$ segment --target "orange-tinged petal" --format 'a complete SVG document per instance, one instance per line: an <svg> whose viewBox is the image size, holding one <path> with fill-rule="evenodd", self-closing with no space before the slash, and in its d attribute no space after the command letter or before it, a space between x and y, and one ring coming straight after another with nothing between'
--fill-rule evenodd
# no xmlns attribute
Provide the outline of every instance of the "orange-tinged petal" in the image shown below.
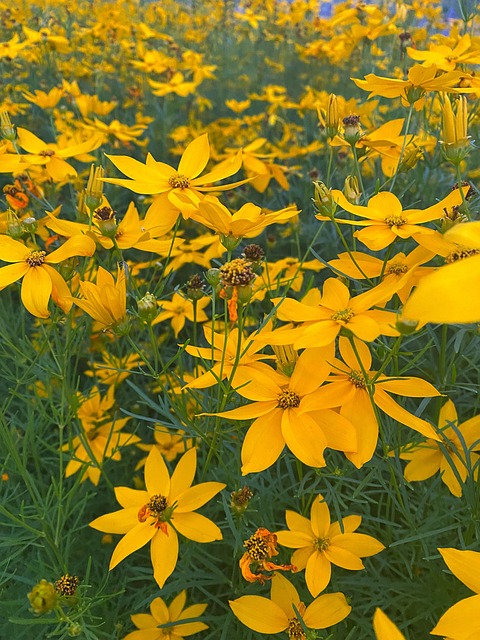
<svg viewBox="0 0 480 640"><path fill-rule="evenodd" d="M381 609L377 608L374 615L373 621L373 625L377 640L405 640L404 636L390 619L386 615Z"/></svg>
<svg viewBox="0 0 480 640"><path fill-rule="evenodd" d="M311 507L311 524L315 537L319 539L326 539L330 525L330 513L328 505L322 495L317 495Z"/></svg>
<svg viewBox="0 0 480 640"><path fill-rule="evenodd" d="M347 324L347 328L359 339L368 342L374 341L381 333L381 329L376 321L366 315L359 315L353 317Z"/></svg>
<svg viewBox="0 0 480 640"><path fill-rule="evenodd" d="M282 434L281 421L283 410L274 408L270 413L257 419L248 430L243 443L241 454L243 475L254 472L262 471L271 466L278 458L284 449L285 441Z"/></svg>
<svg viewBox="0 0 480 640"><path fill-rule="evenodd" d="M459 550L452 548L440 548L439 550L445 562L452 573L464 584L475 593L480 594L480 553L468 550Z"/></svg>
<svg viewBox="0 0 480 640"><path fill-rule="evenodd" d="M371 367L372 361L369 348L365 343L358 339L354 339L355 347L360 359L359 361L350 341L348 338L342 336L339 340L339 347L340 353L344 361L351 369L356 370L361 369L360 363L366 371L368 373Z"/></svg>
<svg viewBox="0 0 480 640"><path fill-rule="evenodd" d="M292 618L296 615L292 606L292 602L297 608L300 604L300 599L297 591L291 582L283 575L279 573L275 573L271 582L271 600L280 607L288 618Z"/></svg>
<svg viewBox="0 0 480 640"><path fill-rule="evenodd" d="M302 412L314 412L318 410L322 410L334 407L338 407L347 402L355 395L355 386L348 380L341 379L330 384L324 385L314 392L302 399L299 409Z"/></svg>
<svg viewBox="0 0 480 640"><path fill-rule="evenodd" d="M197 177L203 171L207 164L210 156L210 148L208 140L208 134L206 133L191 141L185 150L181 158L178 168L178 173L192 179Z"/></svg>
<svg viewBox="0 0 480 640"><path fill-rule="evenodd" d="M178 532L187 538L201 543L205 543L222 539L222 533L217 525L203 515L194 512L186 513L179 513L175 511L171 522Z"/></svg>
<svg viewBox="0 0 480 640"><path fill-rule="evenodd" d="M325 466L324 451L327 445L326 439L321 429L308 413L299 414L294 408L283 412L281 424L282 434L286 444L295 457L305 464L316 468Z"/></svg>
<svg viewBox="0 0 480 640"><path fill-rule="evenodd" d="M175 512L175 514L184 513L194 511L202 506L227 486L223 483L217 482L205 482L189 488L175 498L177 505Z"/></svg>
<svg viewBox="0 0 480 640"><path fill-rule="evenodd" d="M197 458L196 448L193 447L185 452L177 463L176 467L171 476L169 497L172 503L176 500L178 496L187 490L191 486L196 472Z"/></svg>
<svg viewBox="0 0 480 640"><path fill-rule="evenodd" d="M21 279L27 272L30 268L26 262L18 262L20 263L11 264L0 268L0 289L2 289L16 281Z"/></svg>
<svg viewBox="0 0 480 640"><path fill-rule="evenodd" d="M115 487L115 496L120 505L125 509L131 507L135 507L138 509L149 501L149 494L145 491L132 489L127 487L119 486L121 487Z"/></svg>
<svg viewBox="0 0 480 640"><path fill-rule="evenodd" d="M21 291L21 298L25 307L32 315L42 318L48 318L50 314L48 310L48 304L53 286L52 281L46 270L40 267L30 267L25 274L22 282Z"/></svg>
<svg viewBox="0 0 480 640"><path fill-rule="evenodd" d="M154 570L154 578L160 588L163 588L166 580L174 572L178 557L178 537L176 531L167 522L167 535L160 530L157 531L157 535L154 536L151 543L151 559Z"/></svg>
<svg viewBox="0 0 480 640"><path fill-rule="evenodd" d="M334 342L342 326L337 322L333 320L325 320L313 324L303 329L299 328L300 334L293 342L295 349L308 349L318 347L322 347L331 346Z"/></svg>
<svg viewBox="0 0 480 640"><path fill-rule="evenodd" d="M360 570L364 568L363 561L355 555L349 551L341 548L332 543L323 553L331 563L342 568L352 570ZM348 534L352 536L356 534Z"/></svg>
<svg viewBox="0 0 480 640"><path fill-rule="evenodd" d="M383 544L373 537L365 534L353 533L343 533L331 540L332 544L337 548L340 548L349 551L354 555L356 555L362 558L371 556L379 553L386 548Z"/></svg>
<svg viewBox="0 0 480 640"><path fill-rule="evenodd" d="M234 614L244 625L257 632L267 634L274 634L282 632L288 627L289 621L287 616L279 605L266 598L258 596L244 596L234 601L229 601L229 604Z"/></svg>
<svg viewBox="0 0 480 640"><path fill-rule="evenodd" d="M436 626L430 633L436 635L447 637L451 640L476 640L480 635L480 595L476 595L462 600L448 609L446 613L442 616Z"/></svg>
<svg viewBox="0 0 480 640"><path fill-rule="evenodd" d="M315 551L307 561L305 572L305 579L309 592L315 597L328 586L331 578L331 564L326 555L319 551Z"/></svg>
<svg viewBox="0 0 480 640"><path fill-rule="evenodd" d="M27 256L31 253L31 249L27 247L22 243L6 235L0 235L0 259L6 262L11 262L11 263L24 261Z"/></svg>
<svg viewBox="0 0 480 640"><path fill-rule="evenodd" d="M111 570L121 562L126 557L142 547L150 541L157 532L157 530L148 522L138 522L136 526L129 530L119 542L115 548L110 561L109 569Z"/></svg>
<svg viewBox="0 0 480 640"><path fill-rule="evenodd" d="M46 256L45 263L57 264L73 256L91 256L94 254L96 247L95 241L87 235L75 235L67 240L62 246Z"/></svg>
<svg viewBox="0 0 480 640"><path fill-rule="evenodd" d="M170 477L167 467L161 454L156 447L152 447L145 464L145 483L147 491L150 496L158 495L166 497L170 496Z"/></svg>
<svg viewBox="0 0 480 640"><path fill-rule="evenodd" d="M101 532L110 533L124 534L134 528L138 523L138 511L141 505L137 506L131 506L127 508L101 516L92 521L89 526Z"/></svg>
<svg viewBox="0 0 480 640"><path fill-rule="evenodd" d="M307 608L303 617L305 624L308 628L317 629L323 629L333 626L347 617L351 611L351 607L347 602L345 596L341 593L332 593L323 595L313 601Z"/></svg>

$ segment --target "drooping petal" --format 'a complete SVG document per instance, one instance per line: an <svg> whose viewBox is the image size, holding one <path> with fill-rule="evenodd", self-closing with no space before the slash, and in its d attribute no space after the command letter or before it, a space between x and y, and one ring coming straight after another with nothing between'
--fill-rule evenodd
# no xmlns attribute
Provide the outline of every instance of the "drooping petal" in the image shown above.
<svg viewBox="0 0 480 640"><path fill-rule="evenodd" d="M205 482L189 488L174 499L177 503L175 513L178 514L194 511L202 506L207 502L212 499L215 495L226 487L225 483L215 482Z"/></svg>
<svg viewBox="0 0 480 640"><path fill-rule="evenodd" d="M480 595L476 595L462 600L451 607L447 611L440 619L434 629L429 633L449 638L451 640L474 640L480 636Z"/></svg>
<svg viewBox="0 0 480 640"><path fill-rule="evenodd" d="M331 564L326 555L319 551L315 551L310 557L307 562L305 572L305 580L311 595L315 597L328 586L331 578Z"/></svg>
<svg viewBox="0 0 480 640"><path fill-rule="evenodd" d="M150 496L159 495L166 497L170 496L170 478L168 470L163 458L159 451L156 447L152 447L145 464L145 483L147 491Z"/></svg>
<svg viewBox="0 0 480 640"><path fill-rule="evenodd" d="M355 466L359 468L373 457L377 445L378 437L378 422L368 392L363 389L358 389L352 399L341 408L341 414L354 425L357 435L357 449L353 452L348 452L347 458L352 461Z"/></svg>
<svg viewBox="0 0 480 640"><path fill-rule="evenodd" d="M18 262L20 263L11 264L0 268L0 289L2 289L16 281L21 279L30 268L26 262Z"/></svg>
<svg viewBox="0 0 480 640"><path fill-rule="evenodd" d="M480 553L468 550L460 550L452 548L440 548L439 550L444 560L448 567L457 578L470 589L480 595Z"/></svg>
<svg viewBox="0 0 480 640"><path fill-rule="evenodd" d="M119 542L115 548L110 561L109 569L111 570L121 562L126 557L142 547L150 541L155 535L157 531L149 522L138 522L138 524L127 532Z"/></svg>
<svg viewBox="0 0 480 640"><path fill-rule="evenodd" d="M351 611L351 607L347 602L345 596L341 593L332 593L323 595L313 601L307 608L303 617L305 623L308 628L317 629L322 629L333 626L347 617Z"/></svg>
<svg viewBox="0 0 480 640"><path fill-rule="evenodd" d="M326 439L321 429L308 413L299 414L295 409L283 411L281 425L282 435L289 449L299 460L305 464L316 468L325 466L324 451L327 445Z"/></svg>
<svg viewBox="0 0 480 640"><path fill-rule="evenodd" d="M410 413L393 400L385 391L377 387L374 394L374 400L378 407L393 418L403 424L417 431L426 437L436 440L440 440L440 436L435 431L433 427L426 421Z"/></svg>
<svg viewBox="0 0 480 640"><path fill-rule="evenodd" d="M40 318L48 318L50 314L48 310L48 304L51 294L53 286L52 281L46 270L40 266L29 268L25 274L22 282L21 293L21 299L26 309L33 315Z"/></svg>
<svg viewBox="0 0 480 640"><path fill-rule="evenodd" d="M288 627L289 621L285 613L278 604L266 598L258 596L250 596L246 595L234 601L229 601L229 604L235 616L246 626L251 629L260 633L269 634L274 634L282 632Z"/></svg>
<svg viewBox="0 0 480 640"><path fill-rule="evenodd" d="M154 578L160 588L163 588L166 580L174 572L178 557L178 537L176 531L167 522L167 534L160 530L157 531L157 535L154 536L151 543L151 559L154 572Z"/></svg>
<svg viewBox="0 0 480 640"><path fill-rule="evenodd" d="M278 458L282 452L285 444L281 427L282 409L275 409L267 415L257 418L248 430L243 443L241 454L243 475L254 472L263 471L272 465Z"/></svg>
<svg viewBox="0 0 480 640"><path fill-rule="evenodd" d="M60 247L46 256L45 263L57 264L73 256L91 256L95 253L96 246L95 242L90 236L79 234L70 238Z"/></svg>

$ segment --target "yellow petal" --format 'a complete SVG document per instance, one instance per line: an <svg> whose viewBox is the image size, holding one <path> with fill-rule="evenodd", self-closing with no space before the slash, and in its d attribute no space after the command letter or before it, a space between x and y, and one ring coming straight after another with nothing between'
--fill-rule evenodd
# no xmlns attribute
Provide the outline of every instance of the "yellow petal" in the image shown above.
<svg viewBox="0 0 480 640"><path fill-rule="evenodd" d="M265 634L275 634L284 631L288 626L289 622L288 618L280 606L268 599L258 596L244 596L234 601L229 601L229 604L235 616L246 626L255 631Z"/></svg>
<svg viewBox="0 0 480 640"><path fill-rule="evenodd" d="M354 425L357 435L357 450L351 453L349 452L347 457L359 468L373 457L377 445L378 437L378 422L368 392L362 389L357 389L353 398L343 405L341 410L341 414Z"/></svg>
<svg viewBox="0 0 480 640"><path fill-rule="evenodd" d="M178 532L187 538L198 542L205 543L222 539L222 534L217 525L203 515L194 512L188 513L178 513L175 511L171 522Z"/></svg>
<svg viewBox="0 0 480 640"><path fill-rule="evenodd" d="M308 413L299 414L294 408L283 412L281 424L282 434L286 444L290 450L299 460L305 464L316 468L325 466L324 451L327 445L326 439L321 429Z"/></svg>
<svg viewBox="0 0 480 640"><path fill-rule="evenodd" d="M292 605L293 602L298 609L300 602L299 594L291 582L281 573L275 573L271 582L271 600L279 606L288 618L292 618L296 615Z"/></svg>
<svg viewBox="0 0 480 640"><path fill-rule="evenodd" d="M333 343L329 346L321 348L311 348L304 351L297 360L293 373L290 379L290 389L302 397L310 393L316 389L324 382L331 370L331 366L329 363L334 355Z"/></svg>
<svg viewBox="0 0 480 640"><path fill-rule="evenodd" d="M454 575L470 589L480 595L480 552L465 550L459 550L452 548L441 548L439 550L445 562Z"/></svg>
<svg viewBox="0 0 480 640"><path fill-rule="evenodd" d="M29 131L20 127L16 128L17 133L18 141L21 147L30 153L37 154L42 151L48 148L48 145L35 135Z"/></svg>
<svg viewBox="0 0 480 640"><path fill-rule="evenodd" d="M266 416L259 417L250 427L244 439L241 454L243 475L254 472L262 471L271 466L278 458L283 450L285 443L282 433L281 426L281 416L283 412L281 409L275 409Z"/></svg>
<svg viewBox="0 0 480 640"><path fill-rule="evenodd" d="M311 523L312 529L316 538L322 539L326 538L330 525L330 513L328 505L322 495L317 495L311 507Z"/></svg>
<svg viewBox="0 0 480 640"><path fill-rule="evenodd" d="M352 570L360 570L364 568L364 566L360 558L359 558L352 553L333 544L332 544L323 552L331 563L342 568Z"/></svg>
<svg viewBox="0 0 480 640"><path fill-rule="evenodd" d="M21 298L25 307L32 315L42 318L48 318L50 314L48 310L48 304L53 286L52 281L46 270L40 266L29 268L24 277L22 282L21 293Z"/></svg>
<svg viewBox="0 0 480 640"><path fill-rule="evenodd" d="M181 158L178 168L178 173L192 179L197 177L204 169L208 162L210 154L210 148L208 140L208 134L206 133L193 140L187 147Z"/></svg>
<svg viewBox="0 0 480 640"><path fill-rule="evenodd" d="M285 530L276 532L277 538L278 543L282 546L296 549L306 547L311 547L314 538L313 535L298 531L289 531Z"/></svg>
<svg viewBox="0 0 480 640"><path fill-rule="evenodd" d="M172 601L168 607L168 613L170 621L176 621L179 616L181 615L186 603L186 590L182 590ZM184 618L186 616L181 616Z"/></svg>
<svg viewBox="0 0 480 640"><path fill-rule="evenodd" d="M432 397L441 395L432 384L420 378L415 377L411 377L399 379L391 379L379 377L376 383L382 390L404 396L413 397Z"/></svg>
<svg viewBox="0 0 480 640"><path fill-rule="evenodd" d="M323 595L313 601L307 608L303 617L305 623L308 628L317 629L322 629L333 626L347 617L351 611L351 607L347 602L345 596L341 593L332 593Z"/></svg>
<svg viewBox="0 0 480 640"><path fill-rule="evenodd" d="M196 470L197 459L196 448L194 447L185 452L185 454L180 458L172 475L170 483L170 491L169 496L172 503L176 500L176 498L190 487L194 478Z"/></svg>
<svg viewBox="0 0 480 640"><path fill-rule="evenodd" d="M168 497L170 493L170 476L164 460L157 447L152 447L145 464L145 483L147 491L150 496L158 495Z"/></svg>
<svg viewBox="0 0 480 640"><path fill-rule="evenodd" d="M175 514L184 513L194 511L202 506L227 486L223 483L215 482L205 482L189 488L175 498L177 505L175 512Z"/></svg>
<svg viewBox="0 0 480 640"><path fill-rule="evenodd" d="M159 530L152 540L151 545L151 559L154 571L154 578L160 588L163 588L166 580L174 572L178 557L178 537L176 531L167 523L167 529L168 535Z"/></svg>
<svg viewBox="0 0 480 640"><path fill-rule="evenodd" d="M89 524L89 526L99 531L107 533L115 533L124 534L134 528L138 523L138 512L141 505L139 507L133 506L101 516L97 518Z"/></svg>
<svg viewBox="0 0 480 640"><path fill-rule="evenodd" d="M24 261L27 256L31 253L31 250L22 243L6 235L0 235L0 259L6 262L19 262Z"/></svg>
<svg viewBox="0 0 480 640"><path fill-rule="evenodd" d="M18 262L20 263L11 264L0 268L0 289L2 289L16 281L21 279L30 268L26 262Z"/></svg>
<svg viewBox="0 0 480 640"><path fill-rule="evenodd" d="M46 256L46 263L55 264L59 263L73 256L91 256L94 254L96 247L95 241L87 235L75 235L67 240L63 245L51 253Z"/></svg>
<svg viewBox="0 0 480 640"><path fill-rule="evenodd" d="M379 553L386 548L382 543L373 537L368 535L356 533L344 533L332 539L331 541L334 546L351 552L353 554L362 558L365 557L369 557Z"/></svg>
<svg viewBox="0 0 480 640"><path fill-rule="evenodd" d="M331 578L331 564L327 557L320 551L315 551L307 561L305 572L305 580L310 593L314 597L315 597L328 586Z"/></svg>
<svg viewBox="0 0 480 640"><path fill-rule="evenodd" d="M152 615L146 614L136 614L131 616L132 621L138 629L153 629L157 627L157 623L155 619Z"/></svg>
<svg viewBox="0 0 480 640"><path fill-rule="evenodd" d="M452 640L476 640L480 635L480 595L476 595L462 600L448 609L446 613L441 617L438 623L430 633L434 635L445 636Z"/></svg>
<svg viewBox="0 0 480 640"><path fill-rule="evenodd" d="M383 411L399 422L417 431L426 437L436 440L440 440L440 436L438 436L434 429L429 423L407 411L396 402L385 392L377 387L374 394L374 400L377 406Z"/></svg>
<svg viewBox="0 0 480 640"><path fill-rule="evenodd" d="M304 516L301 515L291 510L287 510L285 515L286 519L286 523L290 530L304 533L312 538L315 536L312 530L310 520Z"/></svg>
<svg viewBox="0 0 480 640"><path fill-rule="evenodd" d="M150 610L152 615L156 621L155 626L159 624L164 624L170 622L171 620L169 612L169 609L163 599L158 597L151 602L150 606Z"/></svg>
<svg viewBox="0 0 480 640"><path fill-rule="evenodd" d="M139 509L149 501L149 494L145 491L137 490L126 487L121 486L115 488L115 496L120 505L125 509L131 507L135 507Z"/></svg>
<svg viewBox="0 0 480 640"><path fill-rule="evenodd" d="M373 621L373 625L377 640L405 640L404 636L390 619L386 615L381 609L377 608L374 615Z"/></svg>
<svg viewBox="0 0 480 640"><path fill-rule="evenodd" d="M111 570L121 562L126 557L142 547L150 541L157 532L157 530L147 522L138 522L138 524L127 532L114 549L110 563L109 568Z"/></svg>

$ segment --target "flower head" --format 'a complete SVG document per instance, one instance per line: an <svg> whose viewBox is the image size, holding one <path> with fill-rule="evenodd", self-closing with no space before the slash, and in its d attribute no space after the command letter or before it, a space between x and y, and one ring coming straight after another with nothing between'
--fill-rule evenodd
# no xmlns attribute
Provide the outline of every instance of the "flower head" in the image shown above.
<svg viewBox="0 0 480 640"><path fill-rule="evenodd" d="M267 580L271 579L272 575L266 575L263 571L290 570L294 570L295 566L282 564L278 565L270 561L270 558L278 555L277 544L277 536L269 531L265 528L260 528L243 543L246 550L239 563L243 577L249 582L259 581L262 585ZM252 564L257 572L257 573L252 572Z"/></svg>

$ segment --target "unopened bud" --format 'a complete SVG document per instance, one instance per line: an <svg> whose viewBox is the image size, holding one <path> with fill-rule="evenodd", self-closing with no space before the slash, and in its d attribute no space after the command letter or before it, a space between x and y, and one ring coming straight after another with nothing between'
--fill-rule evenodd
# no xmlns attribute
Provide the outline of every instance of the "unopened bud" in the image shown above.
<svg viewBox="0 0 480 640"><path fill-rule="evenodd" d="M358 178L355 176L348 175L345 180L343 192L347 200L352 204L357 205L360 203L361 193Z"/></svg>
<svg viewBox="0 0 480 640"><path fill-rule="evenodd" d="M318 181L313 183L314 185L314 203L317 209L318 213L329 218L333 218L337 207L337 205L333 198L331 190L327 188L324 182Z"/></svg>
<svg viewBox="0 0 480 640"><path fill-rule="evenodd" d="M355 145L358 140L362 137L362 132L360 124L360 118L357 114L353 114L343 119L344 131L343 137L347 143L351 145Z"/></svg>
<svg viewBox="0 0 480 640"><path fill-rule="evenodd" d="M243 513L248 507L250 501L253 496L251 489L245 486L238 490L231 493L231 499L230 506L233 511L239 514Z"/></svg>
<svg viewBox="0 0 480 640"><path fill-rule="evenodd" d="M401 317L400 315L396 321L395 326L398 332L403 335L409 335L413 333L417 330L418 322L417 320L408 319Z"/></svg>
<svg viewBox="0 0 480 640"><path fill-rule="evenodd" d="M414 168L417 164L419 160L423 158L423 151L417 147L413 146L406 149L403 155L402 159L398 168L398 173L405 173L409 171Z"/></svg>
<svg viewBox="0 0 480 640"><path fill-rule="evenodd" d="M148 291L144 297L137 301L138 314L140 318L149 324L154 320L157 315L158 308L156 299L154 295L149 292Z"/></svg>
<svg viewBox="0 0 480 640"><path fill-rule="evenodd" d="M204 291L205 285L201 275L195 274L187 281L186 286L186 293L187 297L191 300L197 300L201 299L204 295Z"/></svg>
<svg viewBox="0 0 480 640"><path fill-rule="evenodd" d="M85 193L85 204L91 212L102 205L103 192L103 184L101 180L104 176L104 169L101 167L96 167L95 165L91 165L89 177Z"/></svg>
<svg viewBox="0 0 480 640"><path fill-rule="evenodd" d="M17 240L21 238L24 234L24 228L22 222L17 215L12 209L7 209L7 227L6 234L13 238Z"/></svg>
<svg viewBox="0 0 480 640"><path fill-rule="evenodd" d="M37 220L33 217L27 217L22 220L22 224L24 229L26 233L34 234L38 228L38 224Z"/></svg>
<svg viewBox="0 0 480 640"><path fill-rule="evenodd" d="M57 605L58 597L53 584L42 578L38 584L33 587L32 591L27 595L30 602L32 609L35 614L40 615L52 610Z"/></svg>
<svg viewBox="0 0 480 640"><path fill-rule="evenodd" d="M0 132L3 138L11 141L15 141L16 135L15 130L13 125L11 122L9 115L7 111L4 110L0 112Z"/></svg>
<svg viewBox="0 0 480 640"><path fill-rule="evenodd" d="M115 215L116 212L108 206L103 206L95 209L93 213L93 221L103 235L110 238L114 238L117 233L117 225Z"/></svg>
<svg viewBox="0 0 480 640"><path fill-rule="evenodd" d="M339 120L338 103L337 98L335 94L330 94L328 100L325 122L326 128L325 130L327 135L330 139L334 138L337 134L339 129Z"/></svg>
<svg viewBox="0 0 480 640"><path fill-rule="evenodd" d="M211 268L206 272L205 277L206 280L208 284L215 288L216 287L220 284L221 276L220 270L217 268Z"/></svg>

